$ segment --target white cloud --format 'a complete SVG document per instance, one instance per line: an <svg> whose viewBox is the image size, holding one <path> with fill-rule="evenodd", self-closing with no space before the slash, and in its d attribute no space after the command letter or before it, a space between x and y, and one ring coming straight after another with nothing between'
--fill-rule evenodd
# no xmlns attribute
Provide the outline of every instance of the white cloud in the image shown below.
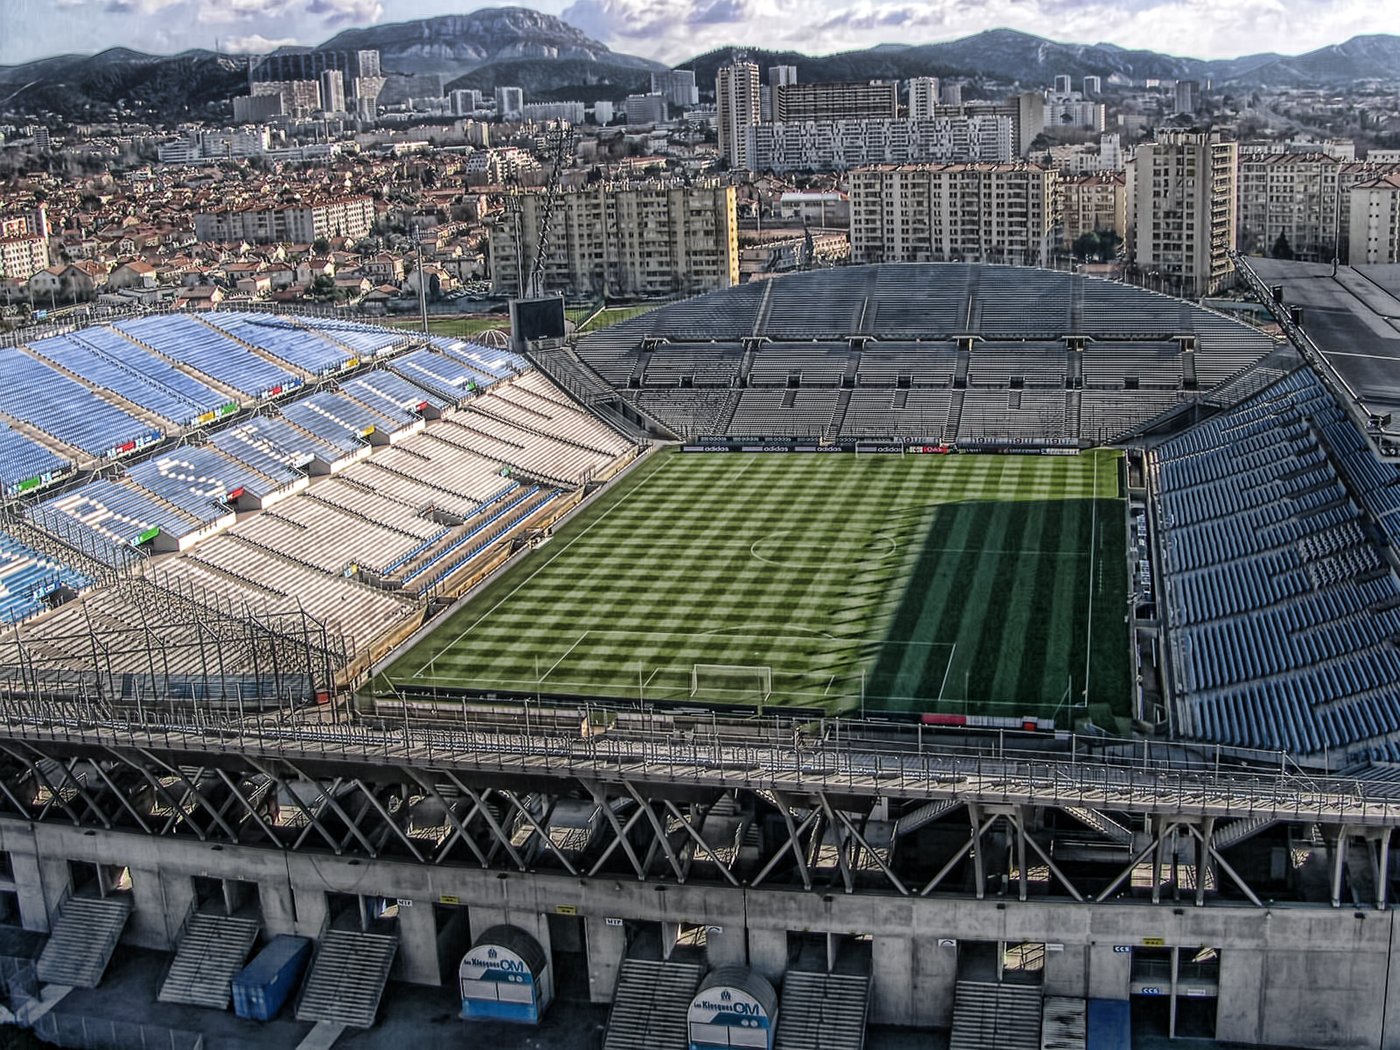
<svg viewBox="0 0 1400 1050"><path fill-rule="evenodd" d="M1297 53L1378 29L1371 0L986 0L976 5L957 0L840 0L816 9L794 0L575 0L562 12L565 19L616 48L677 63L714 47L733 45L796 50L814 55L887 43L920 44L953 39L991 28L1009 27L1063 41L1083 43L1105 42L1201 58L1231 57L1266 50Z"/></svg>
<svg viewBox="0 0 1400 1050"><path fill-rule="evenodd" d="M303 42L295 38L278 38L272 39L255 33L249 35L224 38L221 45L224 51L235 54L266 54L281 47L297 45Z"/></svg>

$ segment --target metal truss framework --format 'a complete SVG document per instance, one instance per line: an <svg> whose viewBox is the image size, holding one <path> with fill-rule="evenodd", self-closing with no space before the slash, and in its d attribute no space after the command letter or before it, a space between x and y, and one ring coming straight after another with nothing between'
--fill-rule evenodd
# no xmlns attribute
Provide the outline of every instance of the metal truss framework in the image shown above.
<svg viewBox="0 0 1400 1050"><path fill-rule="evenodd" d="M894 750L832 734L814 739L751 731L745 744L728 731L679 739L672 725L629 735L506 725L467 729L413 721L372 726L330 717L293 724L126 714L11 704L0 724L0 814L24 820L288 851L309 851L439 865L756 887L781 885L815 891L925 896L936 892L1100 902L1120 897L1205 903L1222 895L1261 907L1263 898L1226 851L1257 834L1287 832L1291 843L1313 844L1328 859L1333 908L1349 898L1387 907L1391 832L1400 820L1400 804L1356 782L1164 759L1147 750L1085 758L1034 752L937 748Z"/></svg>

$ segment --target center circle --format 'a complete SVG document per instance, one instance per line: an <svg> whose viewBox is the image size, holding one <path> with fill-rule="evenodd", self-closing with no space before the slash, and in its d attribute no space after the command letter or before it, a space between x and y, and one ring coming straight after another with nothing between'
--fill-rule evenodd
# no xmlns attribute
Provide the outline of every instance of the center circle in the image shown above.
<svg viewBox="0 0 1400 1050"><path fill-rule="evenodd" d="M888 559L896 554L898 545L894 539L885 535L865 533L827 534L803 530L784 530L762 536L751 544L751 555L760 562L778 567L798 569L812 569L835 563L845 566Z"/></svg>

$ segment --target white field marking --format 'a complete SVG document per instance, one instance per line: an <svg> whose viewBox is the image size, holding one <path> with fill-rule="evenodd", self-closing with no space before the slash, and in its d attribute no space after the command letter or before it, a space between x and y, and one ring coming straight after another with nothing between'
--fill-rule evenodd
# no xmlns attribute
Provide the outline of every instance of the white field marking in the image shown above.
<svg viewBox="0 0 1400 1050"><path fill-rule="evenodd" d="M591 631L585 630L579 637L565 652L561 657L553 663L540 679L541 683L579 646Z"/></svg>
<svg viewBox="0 0 1400 1050"><path fill-rule="evenodd" d="M956 642L953 642L945 667L945 673L941 682L939 691L936 703L942 704L947 681L951 671L954 662L956 651Z"/></svg>
<svg viewBox="0 0 1400 1050"><path fill-rule="evenodd" d="M638 482L634 488L625 494L568 542L554 551L547 560L465 629L447 645L438 647L434 656L451 650L519 590L532 580L583 536L639 491L665 469L657 469ZM427 669L431 660L419 670Z"/></svg>
<svg viewBox="0 0 1400 1050"><path fill-rule="evenodd" d="M1098 543L1097 524L1098 464L1096 459L1093 464L1094 493L1091 503L1091 529L1088 572L1088 589L1086 619L1086 644L1083 702L1087 705L1089 698L1091 661L1092 655L1091 643L1092 635L1092 612L1093 608L1095 556Z"/></svg>
<svg viewBox="0 0 1400 1050"><path fill-rule="evenodd" d="M898 547L896 541L886 535L864 534L871 540L881 540L888 544L888 549L868 554L864 557L848 555L843 558L846 562L858 564L870 561L883 561L897 555ZM777 567L792 567L790 562L773 560L758 552L759 545L768 542L778 542L773 534L756 539L750 546L750 553L756 560ZM840 541L826 542L819 540L800 540L796 542L782 542L782 546L799 550L812 548L819 549L827 549L837 545ZM779 532L777 536L786 535Z"/></svg>

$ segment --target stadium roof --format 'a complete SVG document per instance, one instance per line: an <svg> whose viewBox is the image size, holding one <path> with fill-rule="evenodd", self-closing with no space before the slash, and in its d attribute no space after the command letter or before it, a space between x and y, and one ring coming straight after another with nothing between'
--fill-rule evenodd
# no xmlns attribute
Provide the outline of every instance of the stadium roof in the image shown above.
<svg viewBox="0 0 1400 1050"><path fill-rule="evenodd" d="M1286 304L1304 307L1303 326L1319 349L1371 412L1378 414L1400 412L1400 265L1339 266L1334 274L1331 264L1248 258L1247 263L1269 285L1283 285Z"/></svg>

